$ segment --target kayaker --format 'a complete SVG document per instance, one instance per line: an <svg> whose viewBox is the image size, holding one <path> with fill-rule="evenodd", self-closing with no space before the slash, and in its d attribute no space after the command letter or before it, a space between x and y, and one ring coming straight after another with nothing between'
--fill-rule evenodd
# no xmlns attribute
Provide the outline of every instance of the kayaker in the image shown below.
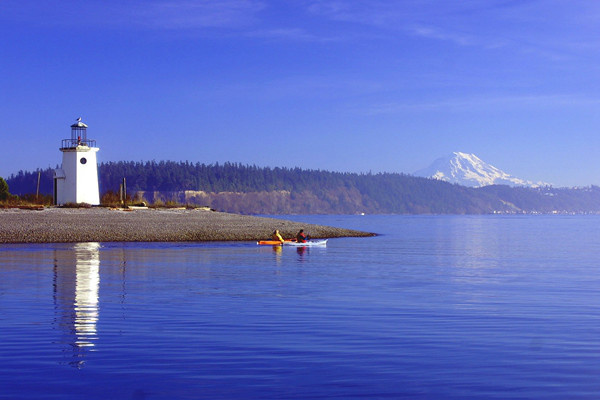
<svg viewBox="0 0 600 400"><path fill-rule="evenodd" d="M301 229L296 236L296 239L298 243L306 243L310 238L309 236L304 233L303 229Z"/></svg>
<svg viewBox="0 0 600 400"><path fill-rule="evenodd" d="M280 241L282 244L284 241L284 240L281 235L279 231L277 230L275 230L271 236L272 240Z"/></svg>

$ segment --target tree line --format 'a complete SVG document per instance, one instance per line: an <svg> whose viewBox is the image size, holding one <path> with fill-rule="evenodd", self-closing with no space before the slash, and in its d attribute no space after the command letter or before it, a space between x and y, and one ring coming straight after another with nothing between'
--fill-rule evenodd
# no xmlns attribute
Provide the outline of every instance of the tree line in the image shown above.
<svg viewBox="0 0 600 400"><path fill-rule="evenodd" d="M123 178L126 178L128 194L141 193L147 201L172 201L202 205L224 211L252 214L319 213L337 213L464 214L538 212L542 213L561 212L600 212L600 188L593 186L585 188L531 188L497 185L478 188L470 188L445 182L397 173L346 173L296 168L264 167L235 163L211 164L165 161L148 161L144 162L120 161L99 164L99 182L101 194L118 191ZM13 194L22 195L35 192L40 174L40 194L52 194L52 168L30 172L20 171L6 180Z"/></svg>

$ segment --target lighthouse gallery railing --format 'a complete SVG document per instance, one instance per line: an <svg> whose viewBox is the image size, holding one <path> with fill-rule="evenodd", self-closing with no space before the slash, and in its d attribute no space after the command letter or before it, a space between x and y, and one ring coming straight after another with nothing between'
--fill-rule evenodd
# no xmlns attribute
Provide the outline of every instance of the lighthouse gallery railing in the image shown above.
<svg viewBox="0 0 600 400"><path fill-rule="evenodd" d="M87 139L81 140L83 139L63 139L61 145L61 149L73 149L79 146L92 147L96 147L96 140Z"/></svg>

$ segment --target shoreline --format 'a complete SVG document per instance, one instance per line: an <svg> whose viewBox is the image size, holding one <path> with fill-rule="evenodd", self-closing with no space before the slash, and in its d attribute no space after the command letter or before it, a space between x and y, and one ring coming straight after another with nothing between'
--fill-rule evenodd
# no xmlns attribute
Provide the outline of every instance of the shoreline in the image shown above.
<svg viewBox="0 0 600 400"><path fill-rule="evenodd" d="M268 239L274 230L278 229L284 237L294 237L300 229L304 229L314 238L364 237L376 236L372 233L321 225L294 222L283 219L242 215L198 209L189 210L177 209L138 209L125 211L99 207L87 208L63 208L51 207L40 210L0 209L0 244L33 243L119 242L158 242L255 241Z"/></svg>

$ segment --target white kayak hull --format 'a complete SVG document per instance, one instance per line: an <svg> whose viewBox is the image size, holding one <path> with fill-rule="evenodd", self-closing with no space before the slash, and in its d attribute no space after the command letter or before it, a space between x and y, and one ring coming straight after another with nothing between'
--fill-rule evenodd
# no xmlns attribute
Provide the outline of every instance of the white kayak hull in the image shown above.
<svg viewBox="0 0 600 400"><path fill-rule="evenodd" d="M325 239L321 240L310 240L306 242L303 243L299 242L285 242L284 245L287 246L305 247L308 246L326 246L328 239Z"/></svg>

